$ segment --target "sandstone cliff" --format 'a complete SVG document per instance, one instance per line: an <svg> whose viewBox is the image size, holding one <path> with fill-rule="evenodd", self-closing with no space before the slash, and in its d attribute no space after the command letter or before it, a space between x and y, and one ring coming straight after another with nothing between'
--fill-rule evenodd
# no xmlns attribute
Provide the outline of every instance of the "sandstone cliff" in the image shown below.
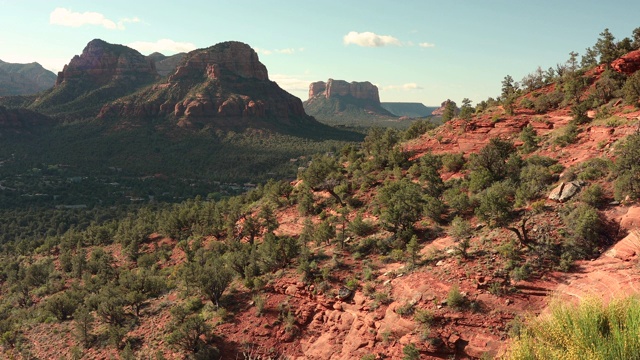
<svg viewBox="0 0 640 360"><path fill-rule="evenodd" d="M275 119L279 122L290 122L295 119L309 119L305 112L299 99L281 89L276 83L269 80L267 69L259 60L257 53L249 46L240 42L224 42L208 48L195 50L185 55L177 66L175 70L166 80L156 84L135 95L121 99L103 107L99 117L130 117L171 116L182 126L205 125L228 126L239 125L249 119Z"/></svg>
<svg viewBox="0 0 640 360"><path fill-rule="evenodd" d="M350 96L357 99L368 100L379 105L380 103L378 88L374 85L367 81L363 82L353 82L349 83L343 80L339 80L329 79L326 83L321 81L310 84L309 91L309 99L311 99L320 96L329 99L329 98Z"/></svg>
<svg viewBox="0 0 640 360"><path fill-rule="evenodd" d="M329 79L326 83L322 81L311 83L309 87L309 98L303 104L308 114L327 124L338 125L383 125L374 123L380 121L394 121L398 118L381 106L378 88L369 82L349 82L342 80Z"/></svg>

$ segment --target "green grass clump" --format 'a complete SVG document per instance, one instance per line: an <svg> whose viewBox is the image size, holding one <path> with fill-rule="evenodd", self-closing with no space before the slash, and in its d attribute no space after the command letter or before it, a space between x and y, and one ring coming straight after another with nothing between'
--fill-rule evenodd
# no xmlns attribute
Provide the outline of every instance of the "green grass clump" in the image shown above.
<svg viewBox="0 0 640 360"><path fill-rule="evenodd" d="M551 305L550 313L532 321L520 334L511 347L507 359L517 360L524 359L600 359L604 360L613 359L638 359L640 355L640 300L634 297L611 301L608 305L604 305L601 300L593 298L585 300L577 306L573 304L564 304L557 302Z"/></svg>

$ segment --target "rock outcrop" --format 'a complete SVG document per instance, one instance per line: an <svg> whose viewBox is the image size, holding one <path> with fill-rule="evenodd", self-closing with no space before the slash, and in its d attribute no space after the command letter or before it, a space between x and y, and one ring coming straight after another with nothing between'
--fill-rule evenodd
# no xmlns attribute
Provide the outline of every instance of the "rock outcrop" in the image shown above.
<svg viewBox="0 0 640 360"><path fill-rule="evenodd" d="M55 83L56 79L56 75L52 72L43 68L40 64L36 63L22 64L8 63L0 60L0 96L27 95L36 93L52 87Z"/></svg>
<svg viewBox="0 0 640 360"><path fill-rule="evenodd" d="M630 75L639 70L640 70L640 50L634 50L619 58L613 61L611 64L612 69L621 73L628 75Z"/></svg>
<svg viewBox="0 0 640 360"><path fill-rule="evenodd" d="M454 108L455 106L455 110L454 114L456 115L460 112L455 102L449 99L445 100L447 101L442 102L440 107L434 110L430 113L434 116L442 116L444 113L446 107L449 103L453 103Z"/></svg>
<svg viewBox="0 0 640 360"><path fill-rule="evenodd" d="M320 96L328 99L334 97L344 97L349 96L356 99L367 100L379 105L380 105L380 101L378 89L376 86L367 81L363 82L353 82L349 83L343 80L339 80L329 79L326 83L322 81L311 83L309 87L309 99L310 99Z"/></svg>
<svg viewBox="0 0 640 360"><path fill-rule="evenodd" d="M74 56L68 64L64 66L63 71L59 72L56 82L56 87L66 82L91 82L96 86L100 86L115 80L129 80L136 82L155 79L157 75L154 62L133 49L122 45L117 45L111 44L99 39L94 39L87 44L81 55Z"/></svg>
<svg viewBox="0 0 640 360"><path fill-rule="evenodd" d="M363 125L370 124L374 121L394 121L399 118L381 106L378 88L369 82L349 82L342 80L329 79L326 83L322 81L311 83L309 87L309 98L303 104L307 113L324 122L335 125Z"/></svg>
<svg viewBox="0 0 640 360"><path fill-rule="evenodd" d="M305 112L299 99L281 89L276 83L269 80L267 68L259 61L257 53L248 45L240 42L224 42L205 49L195 50L185 55L167 79L135 95L118 100L103 107L99 117L130 117L171 116L178 120L179 125L188 127L196 124L203 125L213 123L217 126L240 125L239 119L275 119L287 122L294 119L309 119Z"/></svg>

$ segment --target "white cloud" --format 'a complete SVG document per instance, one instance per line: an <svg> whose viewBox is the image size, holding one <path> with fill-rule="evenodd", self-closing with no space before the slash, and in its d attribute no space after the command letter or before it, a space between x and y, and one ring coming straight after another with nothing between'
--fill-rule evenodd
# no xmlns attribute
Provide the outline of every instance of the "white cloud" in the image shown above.
<svg viewBox="0 0 640 360"><path fill-rule="evenodd" d="M72 27L79 27L85 25L97 25L109 29L117 29L117 24L113 21L108 19L102 14L95 12L83 12L85 13L73 12L64 8L56 8L50 15L50 24Z"/></svg>
<svg viewBox="0 0 640 360"><path fill-rule="evenodd" d="M407 84L399 85L393 85L386 86L382 89L384 90L420 90L424 88L420 86L416 83L405 83Z"/></svg>
<svg viewBox="0 0 640 360"><path fill-rule="evenodd" d="M266 55L266 56L274 54L283 54L290 55L295 53L304 51L304 48L300 48L296 49L293 48L277 49L272 50L259 48L254 48L255 51L259 54Z"/></svg>
<svg viewBox="0 0 640 360"><path fill-rule="evenodd" d="M287 75L283 74L274 74L270 76L271 80L276 82L280 87L289 92L293 93L295 92L308 91L311 80L301 79L296 76Z"/></svg>
<svg viewBox="0 0 640 360"><path fill-rule="evenodd" d="M380 47L390 45L400 46L402 45L401 41L394 37L389 35L379 35L372 32L364 32L360 33L358 32L352 31L343 37L343 43L346 45L352 44L364 47Z"/></svg>
<svg viewBox="0 0 640 360"><path fill-rule="evenodd" d="M94 25L103 27L110 30L116 30L114 29L124 30L127 23L137 23L142 21L137 17L120 19L118 22L107 18L102 14L97 12L74 12L65 8L57 8L50 13L50 24L71 27L80 27L84 25Z"/></svg>
<svg viewBox="0 0 640 360"><path fill-rule="evenodd" d="M422 42L418 44L420 47L424 48L428 48L435 47L435 44L430 43L426 42Z"/></svg>
<svg viewBox="0 0 640 360"><path fill-rule="evenodd" d="M193 43L183 42L177 42L173 40L169 39L161 39L155 42L147 42L141 41L133 42L126 45L137 50L142 53L163 52L188 52L197 48Z"/></svg>
<svg viewBox="0 0 640 360"><path fill-rule="evenodd" d="M142 21L137 17L133 17L135 18L124 18L119 21L118 22L118 29L123 30L125 29L124 23L138 23Z"/></svg>

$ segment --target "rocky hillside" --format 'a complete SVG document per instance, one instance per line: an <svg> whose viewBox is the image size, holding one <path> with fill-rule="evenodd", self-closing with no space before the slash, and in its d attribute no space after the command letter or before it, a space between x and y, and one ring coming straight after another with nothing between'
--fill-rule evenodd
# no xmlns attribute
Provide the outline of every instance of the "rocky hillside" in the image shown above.
<svg viewBox="0 0 640 360"><path fill-rule="evenodd" d="M45 69L38 63L22 64L7 63L0 60L0 96L27 95L33 94L50 88L55 85L56 75L52 72Z"/></svg>
<svg viewBox="0 0 640 360"><path fill-rule="evenodd" d="M343 80L330 79L326 82L322 81L311 83L309 87L309 97L303 104L307 113L321 121L329 124L352 125L373 125L380 121L390 121L397 120L397 117L381 106L378 88L369 82L347 82Z"/></svg>
<svg viewBox="0 0 640 360"><path fill-rule="evenodd" d="M530 85L526 90L507 89L501 103L491 99L480 102L467 118L454 118L434 130L417 121L408 131L374 128L362 143L306 159L295 181L270 181L245 194L222 199L198 198L165 207L155 204L113 219L87 221L84 225L9 244L0 253L0 354L7 358L107 358L352 359L480 359L509 357L509 344L518 338L527 319L545 312L552 299L573 303L592 296L606 301L640 291L638 244L640 240L640 92L631 92L640 81L629 54L621 66L594 66L562 73L549 82ZM268 82L267 72L243 45L224 43L215 51L202 49L186 57L164 85L166 89L197 83L212 86L231 78L256 84ZM129 97L131 110L140 104L146 89ZM596 318L597 334L611 341L609 330ZM178 89L166 92L161 104L183 95ZM201 104L216 99L208 92L195 99ZM182 115L185 126L200 118ZM638 346L637 333L627 339Z"/></svg>
<svg viewBox="0 0 640 360"><path fill-rule="evenodd" d="M169 117L175 120L179 126L188 127L212 126L216 127L237 126L245 126L252 121L290 124L301 123L312 124L313 120L306 115L299 99L283 90L274 82L269 80L267 69L259 60L255 51L247 45L239 42L224 42L205 49L196 50L184 55L174 71L167 79L128 97L123 98L104 106L100 112L102 118L115 117L136 118Z"/></svg>

